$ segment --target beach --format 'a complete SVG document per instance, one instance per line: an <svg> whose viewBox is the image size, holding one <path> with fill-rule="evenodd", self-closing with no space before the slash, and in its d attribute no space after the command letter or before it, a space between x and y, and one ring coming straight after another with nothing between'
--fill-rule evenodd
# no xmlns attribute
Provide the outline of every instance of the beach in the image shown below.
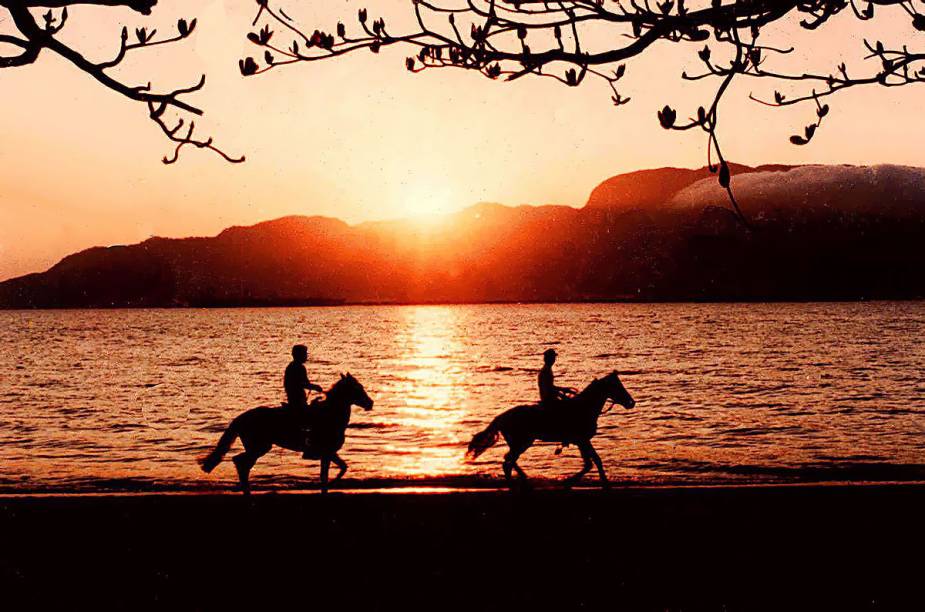
<svg viewBox="0 0 925 612"><path fill-rule="evenodd" d="M534 610L773 610L920 609L925 596L921 582L925 484L906 483L721 487L625 487L607 491L547 489L530 492L405 490L319 493L209 494L63 495L13 495L0 498L0 575L5 609L159 609L182 610L299 608L304 609Z"/></svg>

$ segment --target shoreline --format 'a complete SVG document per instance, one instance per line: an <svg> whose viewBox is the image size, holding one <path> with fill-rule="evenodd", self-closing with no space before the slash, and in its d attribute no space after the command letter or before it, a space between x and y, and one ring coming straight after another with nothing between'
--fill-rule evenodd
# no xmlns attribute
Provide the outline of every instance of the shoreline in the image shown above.
<svg viewBox="0 0 925 612"><path fill-rule="evenodd" d="M367 485L338 487L331 488L328 494L352 496L377 495L412 495L445 496L476 494L567 494L672 492L695 491L712 491L745 492L755 490L827 489L882 488L925 488L925 480L908 480L856 481L834 480L794 482L772 482L632 483L612 482L606 490L594 481L567 487L559 480L546 480L536 479L531 481L531 487L525 492L518 489L512 490L502 481L489 481L467 484L441 484L437 482L371 482ZM223 487L204 487L171 488L88 490L50 488L18 491L0 488L0 501L30 498L40 499L69 498L172 497L244 497L234 486ZM253 488L251 497L282 495L287 496L310 496L321 495L320 484L309 484L297 487L275 487Z"/></svg>
<svg viewBox="0 0 925 612"><path fill-rule="evenodd" d="M642 298L603 298L573 299L553 301L544 300L462 301L399 301L365 302L338 301L332 298L324 303L286 304L246 304L197 306L193 305L121 305L10 307L0 304L0 311L13 312L105 310L109 311L126 310L163 310L167 311L188 310L305 309L327 309L349 307L404 307L427 306L495 306L540 305L557 306L580 305L608 305L612 304L669 305L711 304L722 305L751 304L814 304L907 303L925 303L925 296L901 296L894 297L882 296L868 297L820 296L801 298L792 296L755 298L688 298L666 299Z"/></svg>

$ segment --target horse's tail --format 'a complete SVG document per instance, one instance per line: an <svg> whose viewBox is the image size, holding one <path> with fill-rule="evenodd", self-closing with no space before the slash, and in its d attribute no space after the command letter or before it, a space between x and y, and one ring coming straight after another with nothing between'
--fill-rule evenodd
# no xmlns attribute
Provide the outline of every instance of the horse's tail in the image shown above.
<svg viewBox="0 0 925 612"><path fill-rule="evenodd" d="M199 460L199 464L204 472L209 473L221 462L224 456L229 450L238 435L237 418L231 422L222 435L214 449L207 455Z"/></svg>
<svg viewBox="0 0 925 612"><path fill-rule="evenodd" d="M500 430L499 422L500 414L483 430L475 434L469 444L466 456L467 460L474 460L498 441Z"/></svg>

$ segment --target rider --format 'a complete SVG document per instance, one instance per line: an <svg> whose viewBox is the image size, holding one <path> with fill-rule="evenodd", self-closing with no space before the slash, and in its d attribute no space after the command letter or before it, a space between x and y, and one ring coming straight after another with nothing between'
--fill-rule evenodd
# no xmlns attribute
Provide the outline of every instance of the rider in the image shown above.
<svg viewBox="0 0 925 612"><path fill-rule="evenodd" d="M305 365L308 359L308 350L305 345L297 344L292 347L292 360L285 369L284 380L284 387L289 408L298 414L305 415L307 410L307 399L305 391L307 389L319 392L324 391L320 386L309 381Z"/></svg>
<svg viewBox="0 0 925 612"><path fill-rule="evenodd" d="M538 377L540 400L541 405L546 406L550 406L554 404L559 400L565 399L571 397L575 394L575 390L567 387L559 387L554 384L554 376L552 368L556 360L557 354L554 349L550 348L543 353L544 361L544 365L540 371Z"/></svg>
<svg viewBox="0 0 925 612"><path fill-rule="evenodd" d="M552 368L556 360L557 354L554 349L550 348L543 353L544 361L544 365L540 371L538 377L538 381L540 396L540 406L550 411L550 416L554 415L559 418L564 415L556 409L563 405L560 400L566 399L575 395L575 390L571 388L555 386L554 381L554 376ZM569 444L561 443L554 452L557 455L561 454L562 450Z"/></svg>

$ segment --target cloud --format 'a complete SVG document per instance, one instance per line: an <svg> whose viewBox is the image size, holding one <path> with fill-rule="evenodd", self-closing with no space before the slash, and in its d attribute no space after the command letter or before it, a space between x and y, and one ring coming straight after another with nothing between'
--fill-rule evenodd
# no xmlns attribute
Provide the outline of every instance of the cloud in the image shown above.
<svg viewBox="0 0 925 612"><path fill-rule="evenodd" d="M820 215L834 213L861 215L879 215L899 218L912 217L920 219L925 217L925 169L907 166L891 165L858 166L810 165L797 167L786 171L757 172L733 177L733 190L746 215L770 217ZM727 196L713 177L697 182L679 191L669 202L669 206L682 210L702 208L709 205L727 205Z"/></svg>

